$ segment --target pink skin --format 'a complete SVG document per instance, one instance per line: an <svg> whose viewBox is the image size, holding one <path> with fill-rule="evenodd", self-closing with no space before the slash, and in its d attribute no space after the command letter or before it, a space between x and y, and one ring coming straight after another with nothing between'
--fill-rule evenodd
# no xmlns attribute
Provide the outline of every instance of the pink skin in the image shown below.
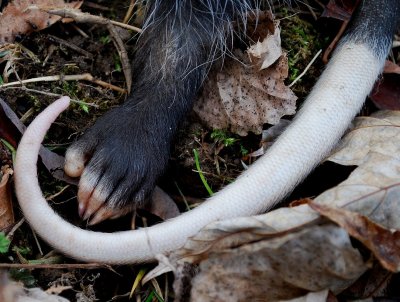
<svg viewBox="0 0 400 302"><path fill-rule="evenodd" d="M82 177L85 172L85 164L87 160L87 156L86 155L75 150L68 150L66 154L65 161L64 170L66 174L72 177L81 177L79 184L78 192L77 196L78 200L78 207L79 215L85 220L90 218L89 225L93 225L105 220L117 218L128 213L130 209L122 208L109 208L104 202L106 197L97 190L95 184L90 181L90 177Z"/></svg>

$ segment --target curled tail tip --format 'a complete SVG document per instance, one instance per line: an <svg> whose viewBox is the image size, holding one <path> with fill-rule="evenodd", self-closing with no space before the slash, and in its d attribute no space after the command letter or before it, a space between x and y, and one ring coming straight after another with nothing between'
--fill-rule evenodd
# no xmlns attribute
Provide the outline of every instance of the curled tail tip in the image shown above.
<svg viewBox="0 0 400 302"><path fill-rule="evenodd" d="M53 103L59 105L61 109L62 107L63 109L61 110L64 110L69 106L71 101L69 96L62 96L62 97L58 99Z"/></svg>

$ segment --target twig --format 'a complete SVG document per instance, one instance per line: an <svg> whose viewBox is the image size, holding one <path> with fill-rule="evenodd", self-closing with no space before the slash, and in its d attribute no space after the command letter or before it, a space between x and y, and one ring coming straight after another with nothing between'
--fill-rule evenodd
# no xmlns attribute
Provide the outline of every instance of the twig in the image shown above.
<svg viewBox="0 0 400 302"><path fill-rule="evenodd" d="M127 86L127 90L129 94L131 89L132 83L132 71L131 66L128 55L123 42L115 28L115 26L111 24L107 24L107 28L109 31L116 49L117 49L119 55L121 60L122 68L125 78Z"/></svg>
<svg viewBox="0 0 400 302"><path fill-rule="evenodd" d="M85 38L88 39L89 37L89 35L85 33L82 29L75 24L72 24L72 27L81 35Z"/></svg>
<svg viewBox="0 0 400 302"><path fill-rule="evenodd" d="M67 189L71 186L69 185L64 186L59 192L58 192L54 194L47 197L46 198L47 201L49 201L55 198L60 195Z"/></svg>
<svg viewBox="0 0 400 302"><path fill-rule="evenodd" d="M85 50L68 41L66 41L62 39L52 35L48 35L49 39L54 41L79 53L90 59L93 59L93 55Z"/></svg>
<svg viewBox="0 0 400 302"><path fill-rule="evenodd" d="M80 23L90 23L106 25L108 29L121 59L122 67L126 81L128 93L129 93L131 88L132 82L132 73L131 66L128 55L123 42L118 33L113 26L118 26L126 29L135 31L140 33L142 30L134 26L104 18L104 17L92 15L87 13L84 13L79 10L66 8L64 9L59 9L46 11L50 14L54 14L62 17L66 17L71 18Z"/></svg>
<svg viewBox="0 0 400 302"><path fill-rule="evenodd" d="M39 251L39 253L42 257L44 255L43 251L41 247L41 245L35 232L32 228L31 228L34 240L36 244Z"/></svg>
<svg viewBox="0 0 400 302"><path fill-rule="evenodd" d="M59 94L53 93L39 90L27 88L26 86L22 86L20 87L6 87L3 89L1 90L18 89L19 89L23 91L35 93L46 95L48 96L60 98L63 95Z"/></svg>
<svg viewBox="0 0 400 302"><path fill-rule="evenodd" d="M130 0L130 3L127 11L123 20L123 24L124 22L125 24L129 22L129 21L132 17L132 15L135 4L136 1L134 0Z"/></svg>
<svg viewBox="0 0 400 302"><path fill-rule="evenodd" d="M313 9L308 3L304 2L303 4L305 5L310 12L315 21L319 19L318 18Z"/></svg>
<svg viewBox="0 0 400 302"><path fill-rule="evenodd" d="M61 264L29 264L7 263L0 263L0 268L10 268L37 269L65 269L74 268L91 269L106 268L112 271L115 271L108 265L97 263L93 263Z"/></svg>
<svg viewBox="0 0 400 302"><path fill-rule="evenodd" d="M99 16L92 15L88 13L84 13L79 10L75 9L63 8L65 9L58 9L48 10L47 13L57 15L66 18L70 18L74 19L77 23L88 23L101 24L105 25L110 23L116 26L130 30L140 33L143 31L140 28L126 24L121 22L115 21Z"/></svg>
<svg viewBox="0 0 400 302"><path fill-rule="evenodd" d="M7 233L7 238L11 239L13 236L16 230L25 222L25 218L21 218L19 222L15 224L11 230Z"/></svg>
<svg viewBox="0 0 400 302"><path fill-rule="evenodd" d="M289 88L293 86L299 79L305 75L308 70L312 65L315 61L322 51L322 49L320 49L309 63L301 74L292 81L293 82L288 85Z"/></svg>
<svg viewBox="0 0 400 302"><path fill-rule="evenodd" d="M110 7L98 4L99 3L96 3L85 0L83 4L84 5L87 7L98 10L105 11L111 11Z"/></svg>
<svg viewBox="0 0 400 302"><path fill-rule="evenodd" d="M126 93L126 90L117 86L108 83L100 80L95 79L92 75L88 73L73 75L61 75L47 76L29 79L18 81L7 83L0 85L0 89L11 86L22 85L30 83L44 82L65 81L75 81L84 80L92 82L97 84L105 88L117 91L121 93Z"/></svg>
<svg viewBox="0 0 400 302"><path fill-rule="evenodd" d="M328 47L325 51L323 56L322 60L326 65L328 62L328 58L333 49L335 48L339 40L342 36L348 25L349 21L347 20L343 21L343 22L339 31Z"/></svg>

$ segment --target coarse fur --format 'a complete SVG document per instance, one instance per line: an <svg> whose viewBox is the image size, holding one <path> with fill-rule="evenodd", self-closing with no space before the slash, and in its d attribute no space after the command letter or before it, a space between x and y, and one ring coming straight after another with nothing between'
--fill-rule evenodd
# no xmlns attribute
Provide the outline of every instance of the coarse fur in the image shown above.
<svg viewBox="0 0 400 302"><path fill-rule="evenodd" d="M360 6L360 10L339 47L293 122L262 158L255 163L234 182L195 209L167 222L139 230L108 234L86 231L73 226L54 213L43 197L37 181L36 161L40 143L51 123L61 111L68 106L68 100L64 98L46 109L27 129L18 148L15 169L16 193L24 214L34 230L54 247L72 257L88 261L115 263L134 263L154 260L157 254L170 252L182 246L188 237L193 236L203 227L212 222L231 218L258 214L272 207L294 188L328 153L346 129L354 116L358 112L382 69L391 45L392 38L400 17L400 0L364 0ZM148 148L152 146L142 135L146 133L145 126L162 132L155 134L160 141L168 136L163 144L168 148L170 136L178 124L174 110L179 109L179 118L190 108L191 89L198 89L207 70L208 56L205 52L194 61L199 64L199 58L203 58L207 64L196 67L191 58L182 58L184 65L174 62L170 64L180 77L176 78L172 72L166 72L162 81L157 81L157 87L166 89L166 97L147 83L136 82L134 91L144 100L132 100L109 114L112 118L106 118L94 132L98 137L87 136L80 148L90 153L97 147L87 169L92 169L93 157L101 172L106 172L108 161L102 161L101 155L110 160L105 148L109 142L117 143L118 149L125 146L128 154L118 152L112 155L124 164L122 171L130 169L125 165L147 165L142 158L143 154L129 154L132 150L138 152L143 148L123 139L130 139L129 134L135 134L138 141ZM197 31L185 28L183 44L190 41L193 53L201 52L209 41L194 42L185 36ZM126 171L125 176L141 180L141 187L136 186L132 196L136 193L144 194L146 176L130 176ZM112 185L128 181L119 178L108 187L112 193L125 188L121 186L114 190ZM177 40L169 40L163 35L164 45L172 41L172 50L178 47ZM145 68L153 68L153 61L136 63ZM113 205L113 196L102 189L108 203ZM179 100L174 97L178 92L188 97ZM148 149L143 150L146 159L152 159ZM108 125L110 121L117 122L121 129L115 130L115 125ZM91 199L97 193L89 188L88 195ZM159 157L166 152L155 147ZM144 88L152 89L153 95L146 94ZM195 76L187 70L202 71ZM154 55L163 50L155 46ZM140 169L135 171L154 171L152 165L148 170ZM85 143L96 141L87 149ZM175 81L176 88L165 80ZM175 128L166 131L162 125ZM134 120L147 121L147 126ZM158 116L158 114L174 114L174 116ZM152 109L156 115L160 122L150 113ZM109 172L103 179L113 177ZM130 129L133 124L140 129ZM90 204L98 201L90 199ZM100 180L93 184L102 184ZM369 24L367 29L363 24ZM139 163L134 162L136 157Z"/></svg>
<svg viewBox="0 0 400 302"><path fill-rule="evenodd" d="M104 205L109 209L133 208L142 205L147 200L155 185L156 180L163 172L168 162L171 142L183 117L191 110L193 101L205 78L213 62L228 53L230 48L229 44L234 33L233 23L245 25L248 11L260 4L255 1L240 1L230 0L216 1L196 0L190 1L184 0L164 1L147 1L148 11L142 34L138 41L137 49L133 63L134 77L132 92L124 104L106 114L75 143L69 149L66 156L66 172L72 176L81 176L79 198L82 206L81 213L87 217Z"/></svg>

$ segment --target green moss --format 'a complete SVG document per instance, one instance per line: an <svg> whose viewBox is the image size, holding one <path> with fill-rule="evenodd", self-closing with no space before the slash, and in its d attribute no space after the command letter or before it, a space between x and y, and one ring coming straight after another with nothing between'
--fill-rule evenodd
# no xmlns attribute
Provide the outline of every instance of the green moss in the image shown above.
<svg viewBox="0 0 400 302"><path fill-rule="evenodd" d="M319 49L321 49L324 43L317 31L311 23L303 19L298 15L294 15L283 8L276 16L281 19L281 31L282 47L287 51L289 70L289 82L292 82L305 68L312 59Z"/></svg>

